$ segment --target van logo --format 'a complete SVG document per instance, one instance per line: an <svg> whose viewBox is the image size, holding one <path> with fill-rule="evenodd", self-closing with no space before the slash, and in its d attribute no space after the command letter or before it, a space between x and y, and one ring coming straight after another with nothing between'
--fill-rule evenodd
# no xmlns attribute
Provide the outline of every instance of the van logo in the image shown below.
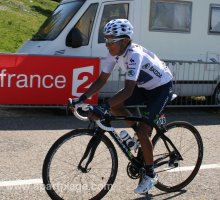
<svg viewBox="0 0 220 200"><path fill-rule="evenodd" d="M63 55L65 53L65 49L64 50L60 50L54 52L56 53L53 55Z"/></svg>
<svg viewBox="0 0 220 200"><path fill-rule="evenodd" d="M94 66L87 66L85 67L84 67L73 69L72 86L72 96L77 96L77 97L81 96L84 92L86 92L88 88L92 83L93 78L94 74Z"/></svg>

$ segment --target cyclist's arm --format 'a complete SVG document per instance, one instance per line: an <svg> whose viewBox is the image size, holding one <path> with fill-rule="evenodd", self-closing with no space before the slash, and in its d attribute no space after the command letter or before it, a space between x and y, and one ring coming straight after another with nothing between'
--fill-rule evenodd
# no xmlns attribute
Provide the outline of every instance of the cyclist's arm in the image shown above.
<svg viewBox="0 0 220 200"><path fill-rule="evenodd" d="M101 73L96 81L94 81L87 91L83 94L88 98L99 91L105 84L109 77L110 77L111 73L109 73L101 72Z"/></svg>
<svg viewBox="0 0 220 200"><path fill-rule="evenodd" d="M135 87L136 83L136 81L130 80L126 80L125 83L125 87L121 90L114 96L110 99L108 101L109 105L112 107L117 105L123 102L131 96Z"/></svg>

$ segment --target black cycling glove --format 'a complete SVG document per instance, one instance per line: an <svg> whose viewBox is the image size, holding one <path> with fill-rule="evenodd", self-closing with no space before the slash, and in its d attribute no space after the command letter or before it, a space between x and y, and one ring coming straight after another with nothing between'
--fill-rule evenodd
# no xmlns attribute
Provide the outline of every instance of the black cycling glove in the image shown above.
<svg viewBox="0 0 220 200"><path fill-rule="evenodd" d="M73 106L75 106L77 104L82 103L87 99L86 95L82 94L84 95L82 95L78 98L73 99L69 99L69 103Z"/></svg>

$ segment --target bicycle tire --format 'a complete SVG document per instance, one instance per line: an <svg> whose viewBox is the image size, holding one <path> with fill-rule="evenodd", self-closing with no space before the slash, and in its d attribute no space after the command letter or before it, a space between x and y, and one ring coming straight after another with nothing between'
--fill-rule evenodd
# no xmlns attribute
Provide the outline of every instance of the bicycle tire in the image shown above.
<svg viewBox="0 0 220 200"><path fill-rule="evenodd" d="M118 159L116 150L113 144L109 138L103 134L101 141L97 148L95 152L94 158L90 164L90 171L86 173L83 173L78 170L78 164L82 156L87 145L86 140L89 141L94 135L94 130L90 129L77 129L69 132L62 136L52 145L47 154L44 161L43 165L42 174L44 186L46 191L50 198L54 200L83 199L100 200L107 194L115 180L117 174L118 168ZM78 158L78 154L80 157Z"/></svg>
<svg viewBox="0 0 220 200"><path fill-rule="evenodd" d="M165 164L155 169L156 173L158 174L159 180L155 186L159 189L166 192L173 192L181 190L191 182L199 171L202 162L203 156L203 144L202 139L197 129L191 124L187 122L181 121L176 121L170 123L166 125L167 132L163 133L169 138L178 150L183 158L183 160L176 161L178 166L173 166L173 168L167 164ZM167 154L165 146L161 139L160 134L156 134L152 141L154 148L154 160L163 155Z"/></svg>

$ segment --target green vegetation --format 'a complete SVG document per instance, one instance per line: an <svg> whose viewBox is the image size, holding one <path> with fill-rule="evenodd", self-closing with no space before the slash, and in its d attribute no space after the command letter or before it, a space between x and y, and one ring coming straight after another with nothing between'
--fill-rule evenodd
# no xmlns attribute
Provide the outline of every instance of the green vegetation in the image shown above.
<svg viewBox="0 0 220 200"><path fill-rule="evenodd" d="M0 0L0 52L14 53L26 40L31 38L33 34L37 31L40 26L56 7L59 3L49 0Z"/></svg>

